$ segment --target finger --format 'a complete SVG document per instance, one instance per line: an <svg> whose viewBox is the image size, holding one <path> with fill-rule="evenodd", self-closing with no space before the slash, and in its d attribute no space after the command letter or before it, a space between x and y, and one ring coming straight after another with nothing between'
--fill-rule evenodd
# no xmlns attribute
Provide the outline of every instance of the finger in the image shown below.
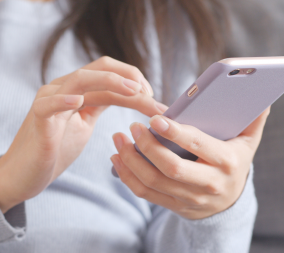
<svg viewBox="0 0 284 253"><path fill-rule="evenodd" d="M119 61L107 56L104 56L99 59L85 66L84 68L89 69L94 69L103 71L107 71L116 73L124 77L132 80L139 83L143 86L143 93L153 96L154 95L153 90L151 86L147 80L145 78L141 71L136 67L123 62Z"/></svg>
<svg viewBox="0 0 284 253"><path fill-rule="evenodd" d="M33 107L33 111L36 117L41 118L48 118L52 116L57 113L65 111L74 110L75 110L81 107L85 98L81 95L54 95L52 96L44 97L36 99L34 102Z"/></svg>
<svg viewBox="0 0 284 253"><path fill-rule="evenodd" d="M254 151L256 150L261 140L263 132L264 127L267 119L270 113L270 107L269 107L255 120L241 133L239 137L246 141L251 146ZM230 141L235 141L234 139Z"/></svg>
<svg viewBox="0 0 284 253"><path fill-rule="evenodd" d="M129 79L124 78L115 73L102 71L95 71L80 69L72 74L59 89L56 94L84 94L91 91L102 91L106 90L114 92L126 96L131 96L136 94L140 91L142 87L140 84Z"/></svg>
<svg viewBox="0 0 284 253"><path fill-rule="evenodd" d="M163 194L152 189L144 185L133 173L122 161L119 155L115 155L111 157L111 160L122 182L127 185L130 189L137 197L145 199L150 202L164 207L173 211L177 209L178 203L173 197Z"/></svg>
<svg viewBox="0 0 284 253"><path fill-rule="evenodd" d="M184 164L184 175L180 177L173 175L177 169L177 164L181 164L182 159L178 157L179 161L172 160L172 157L168 157L164 152L154 152L158 155L157 160L159 160L160 166L158 169L149 163L137 152L132 143L124 134L117 133L113 137L116 147L123 162L146 186L165 194L170 195L184 201L196 204L196 196L206 192L212 193L212 187L209 188L209 181L204 178L203 170L199 164L194 163L197 169L193 169L189 164ZM157 150L158 146L149 141L149 145L153 146L152 150ZM205 174L210 180L215 178L210 178L210 172ZM204 164L202 168L206 168ZM181 168L179 168L180 172L181 174ZM202 177L198 178L200 174ZM164 147L168 151L168 150Z"/></svg>
<svg viewBox="0 0 284 253"><path fill-rule="evenodd" d="M134 96L130 96L126 97L112 92L107 92L103 91L101 92L89 92L84 95L85 99L84 101L84 105L89 106L115 105L133 109L137 110L146 115L151 117L157 114L163 114L168 108L168 107L158 102L151 97L144 94L139 93Z"/></svg>
<svg viewBox="0 0 284 253"><path fill-rule="evenodd" d="M55 94L56 92L60 87L59 85L44 85L40 87L38 91L35 99L39 98L44 97L50 96Z"/></svg>
<svg viewBox="0 0 284 253"><path fill-rule="evenodd" d="M97 60L83 67L82 69L91 70L97 70L102 71L113 72L123 77L134 81L142 85L143 86L142 91L142 93L149 94L147 95L153 96L153 91L151 86L139 69L135 67L130 65L111 58L106 56L103 56ZM54 80L51 84L60 84L65 83L65 82L72 74L73 73L70 74L65 76Z"/></svg>
<svg viewBox="0 0 284 253"><path fill-rule="evenodd" d="M180 124L164 116L155 116L150 119L150 124L153 129L160 135L165 138L175 143L184 149L190 152L212 165L217 166L227 166L229 162L231 151L229 147L225 142L212 137L212 136L206 134L194 127Z"/></svg>
<svg viewBox="0 0 284 253"><path fill-rule="evenodd" d="M93 126L94 126L98 119L98 118L104 110L108 108L108 106L100 106L98 107L84 107L84 109L80 110L79 113L83 121L84 120L88 125Z"/></svg>

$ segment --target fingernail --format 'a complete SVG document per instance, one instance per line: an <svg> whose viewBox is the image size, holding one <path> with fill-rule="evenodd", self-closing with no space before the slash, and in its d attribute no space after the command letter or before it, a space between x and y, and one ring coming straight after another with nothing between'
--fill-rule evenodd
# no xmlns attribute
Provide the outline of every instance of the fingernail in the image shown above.
<svg viewBox="0 0 284 253"><path fill-rule="evenodd" d="M80 104L79 103L83 98L83 96L81 95L66 95L65 98L65 103L68 104L72 105L76 104Z"/></svg>
<svg viewBox="0 0 284 253"><path fill-rule="evenodd" d="M159 111L160 110L163 114L168 108L169 107L161 103L157 102L155 104Z"/></svg>
<svg viewBox="0 0 284 253"><path fill-rule="evenodd" d="M117 150L119 151L122 147L124 143L124 142L122 138L119 134L115 134L117 135L113 135L113 140Z"/></svg>
<svg viewBox="0 0 284 253"><path fill-rule="evenodd" d="M161 116L157 115L153 117L152 117L149 122L151 126L153 129L158 131L159 132L164 132L169 129L169 125L168 122L165 121Z"/></svg>
<svg viewBox="0 0 284 253"><path fill-rule="evenodd" d="M114 167L115 166L112 166L112 170L111 171L113 176L117 178L119 178L119 176Z"/></svg>
<svg viewBox="0 0 284 253"><path fill-rule="evenodd" d="M120 177L119 176L117 172L121 167L121 165L119 159L118 159L114 156L113 156L110 158L113 164L112 170L112 174L116 177Z"/></svg>
<svg viewBox="0 0 284 253"><path fill-rule="evenodd" d="M141 136L142 132L142 130L139 124L140 123L134 123L132 124L131 124L130 128L132 135L135 140L139 138Z"/></svg>
<svg viewBox="0 0 284 253"><path fill-rule="evenodd" d="M141 82L140 82L143 86L143 90L149 95L153 97L154 95L153 89L152 88L148 82L145 78L146 77L142 77Z"/></svg>
<svg viewBox="0 0 284 253"><path fill-rule="evenodd" d="M142 85L132 80L124 78L123 80L123 84L127 87L131 89L135 92L137 93L142 89Z"/></svg>

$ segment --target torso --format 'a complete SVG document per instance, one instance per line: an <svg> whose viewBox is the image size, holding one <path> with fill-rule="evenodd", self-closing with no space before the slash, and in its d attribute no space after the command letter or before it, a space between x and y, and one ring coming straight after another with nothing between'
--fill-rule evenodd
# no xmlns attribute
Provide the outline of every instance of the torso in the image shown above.
<svg viewBox="0 0 284 253"><path fill-rule="evenodd" d="M72 165L44 191L36 197L26 201L27 225L28 230L26 239L20 243L6 243L0 245L0 252L19 252L23 253L38 252L61 252L59 245L64 245L64 252L88 252L89 248L96 252L129 252L140 252L143 242L143 235L147 228L147 224L151 219L151 206L147 201L138 198L118 179L113 177L111 173L112 164L109 158L116 152L111 136L116 132L124 132L130 136L129 125L135 121L148 125L148 118L136 111L119 107L111 106L101 116L96 125L93 135L82 153ZM34 3L17 0L8 0L0 2L0 89L0 157L7 151L31 106L37 91L42 85L40 72L42 55L47 39L63 16L55 7L54 3ZM67 74L87 64L88 58L71 31L67 31L62 38L56 48L47 73L47 82ZM158 83L153 82L154 90L158 91ZM18 10L14 9L17 4Z"/></svg>

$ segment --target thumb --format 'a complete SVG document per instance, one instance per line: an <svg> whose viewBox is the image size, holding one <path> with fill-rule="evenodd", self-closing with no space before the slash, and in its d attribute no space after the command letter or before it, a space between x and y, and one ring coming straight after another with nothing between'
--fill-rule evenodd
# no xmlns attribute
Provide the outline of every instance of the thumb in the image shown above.
<svg viewBox="0 0 284 253"><path fill-rule="evenodd" d="M242 137L247 139L248 136L250 141L249 141L252 148L257 149L262 137L264 127L267 119L270 113L270 108L272 107L269 107L257 118L241 133L239 137Z"/></svg>

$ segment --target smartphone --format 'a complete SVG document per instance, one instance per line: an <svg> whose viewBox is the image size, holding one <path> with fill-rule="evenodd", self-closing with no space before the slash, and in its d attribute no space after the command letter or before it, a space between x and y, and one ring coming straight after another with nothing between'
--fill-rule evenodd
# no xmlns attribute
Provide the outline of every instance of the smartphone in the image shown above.
<svg viewBox="0 0 284 253"><path fill-rule="evenodd" d="M249 125L268 107L280 97L284 92L284 57L258 57L254 58L230 58L222 60L213 64L175 101L163 115L181 124L190 125L220 140L228 140L236 137ZM176 144L160 136L151 128L149 129L160 143L184 159L196 160L198 158ZM135 148L144 158L150 162L140 151L135 143Z"/></svg>

